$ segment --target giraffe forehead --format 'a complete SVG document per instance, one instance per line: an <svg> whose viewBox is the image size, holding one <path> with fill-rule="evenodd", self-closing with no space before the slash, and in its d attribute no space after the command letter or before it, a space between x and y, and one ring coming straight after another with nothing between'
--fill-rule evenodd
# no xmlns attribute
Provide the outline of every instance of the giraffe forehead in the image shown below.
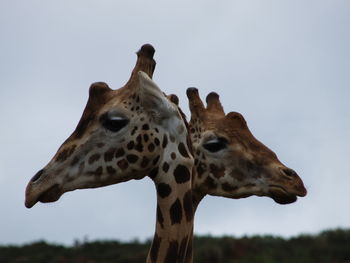
<svg viewBox="0 0 350 263"><path fill-rule="evenodd" d="M116 112L115 117L118 117L118 112L121 115L128 116L130 112L137 108L137 106L133 106L139 103L139 97L135 94L131 94L128 92L122 92L122 89L111 91L103 95L105 99L100 99L96 102L97 98L90 94L87 104L84 110L81 118L76 128L72 134L67 140L68 141L72 140L79 139L89 134L89 132L93 126L97 125L100 117L107 112Z"/></svg>

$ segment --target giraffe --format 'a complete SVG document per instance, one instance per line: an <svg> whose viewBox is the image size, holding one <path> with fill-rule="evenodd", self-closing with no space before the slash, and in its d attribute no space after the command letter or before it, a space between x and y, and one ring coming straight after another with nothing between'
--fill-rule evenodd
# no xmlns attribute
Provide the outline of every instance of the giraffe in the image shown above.
<svg viewBox="0 0 350 263"><path fill-rule="evenodd" d="M307 192L302 181L296 172L282 164L275 153L255 138L250 131L244 118L239 112L231 112L226 115L220 101L219 95L213 91L206 96L207 108L200 99L198 89L194 88L188 88L187 93L191 114L191 119L189 125L192 144L195 160L195 164L196 172L193 177L193 196L194 204L198 205L201 199L206 195L220 196L237 199L252 195L270 197L276 202L280 204L287 204L295 202L298 196L304 197Z"/></svg>
<svg viewBox="0 0 350 263"><path fill-rule="evenodd" d="M218 93L210 92L206 98L207 107L202 103L197 88L188 88L187 93L191 115L189 126L192 147L195 160L192 182L193 212L195 212L202 199L207 195L219 196L236 199L248 197L253 195L270 197L279 204L287 204L295 202L298 196L303 197L307 192L302 181L295 171L282 164L278 159L276 154L256 139L250 131L243 116L236 112L231 112L226 115L220 101ZM192 263L192 245L193 229L186 252L185 263ZM175 94L168 97L178 105L178 99Z"/></svg>
<svg viewBox="0 0 350 263"><path fill-rule="evenodd" d="M151 78L156 64L153 58L155 50L151 45L145 44L137 54L138 58L129 80L124 87L116 90L110 89L107 84L100 82L92 84L89 90L89 98L80 120L75 130L61 146L50 162L32 177L26 188L25 205L29 209L39 202L53 202L58 200L64 193L78 189L95 188L123 182L133 179L141 179L147 176L153 180L157 193L156 229L151 248L147 257L147 262L155 263L160 262L172 263L183 262L190 233L193 226L192 195L192 169L194 164L186 124L177 106L168 100Z"/></svg>

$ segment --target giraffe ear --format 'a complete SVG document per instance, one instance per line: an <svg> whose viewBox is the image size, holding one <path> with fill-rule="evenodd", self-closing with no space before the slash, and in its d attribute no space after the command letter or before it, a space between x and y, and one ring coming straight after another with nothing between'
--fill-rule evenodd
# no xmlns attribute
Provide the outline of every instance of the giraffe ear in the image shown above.
<svg viewBox="0 0 350 263"><path fill-rule="evenodd" d="M140 98L143 108L151 114L157 120L167 119L176 115L177 111L175 107L168 99L163 93L154 81L143 71L138 72L140 84L139 89L140 87Z"/></svg>
<svg viewBox="0 0 350 263"><path fill-rule="evenodd" d="M178 96L174 94L171 94L167 96L169 100L178 106L179 104L179 100Z"/></svg>
<svg viewBox="0 0 350 263"><path fill-rule="evenodd" d="M230 121L232 124L233 125L243 128L247 128L248 127L245 119L244 119L243 115L237 112L229 112L225 117L225 119Z"/></svg>

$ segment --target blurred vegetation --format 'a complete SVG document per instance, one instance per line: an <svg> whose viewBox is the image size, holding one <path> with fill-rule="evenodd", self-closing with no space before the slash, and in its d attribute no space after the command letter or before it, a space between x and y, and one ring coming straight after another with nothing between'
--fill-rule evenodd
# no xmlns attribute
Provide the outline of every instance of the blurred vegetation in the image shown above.
<svg viewBox="0 0 350 263"><path fill-rule="evenodd" d="M309 263L314 262L323 263L350 263L350 230L338 229L324 231L317 235L302 235L288 239L272 236L257 236L237 238L227 236L223 237L201 236L195 237L194 244L195 249L194 260L195 263ZM21 246L0 246L0 263L113 263L144 263L150 246L150 240L142 243L136 240L131 242L107 241L96 241L92 242L84 241L75 241L74 245L70 247L54 244L49 244L44 241L35 242Z"/></svg>

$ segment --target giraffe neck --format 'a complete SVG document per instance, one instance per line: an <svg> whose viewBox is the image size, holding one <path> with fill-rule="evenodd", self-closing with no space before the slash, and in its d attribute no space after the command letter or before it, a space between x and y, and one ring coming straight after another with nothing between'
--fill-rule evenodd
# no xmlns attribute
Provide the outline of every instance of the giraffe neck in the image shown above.
<svg viewBox="0 0 350 263"><path fill-rule="evenodd" d="M151 248L146 262L153 262L151 263L160 262L169 263L173 262L180 263L184 262L184 258L193 226L193 216L191 202L191 189L185 193L180 189L179 193L175 193L176 198L169 198L169 200L164 200L158 193L157 200L157 218L156 229ZM158 189L161 187L157 185Z"/></svg>
<svg viewBox="0 0 350 263"><path fill-rule="evenodd" d="M184 263L192 263L193 261L193 247L194 229L194 225L193 223L192 228L190 234L188 243L186 251ZM195 213L199 204L201 201L205 196L206 195L198 191L192 187L192 202L193 216L193 220L194 222ZM193 177L194 179L197 175L196 172L196 165L193 170Z"/></svg>
<svg viewBox="0 0 350 263"><path fill-rule="evenodd" d="M150 172L149 176L154 181L157 192L157 216L155 233L150 251L147 258L147 263L155 263L159 262L166 263L183 263L188 243L193 227L192 192L192 177L193 159L189 151L186 140L179 141L179 138L187 136L173 136L169 135L167 145L157 167ZM185 128L183 133L185 135Z"/></svg>

